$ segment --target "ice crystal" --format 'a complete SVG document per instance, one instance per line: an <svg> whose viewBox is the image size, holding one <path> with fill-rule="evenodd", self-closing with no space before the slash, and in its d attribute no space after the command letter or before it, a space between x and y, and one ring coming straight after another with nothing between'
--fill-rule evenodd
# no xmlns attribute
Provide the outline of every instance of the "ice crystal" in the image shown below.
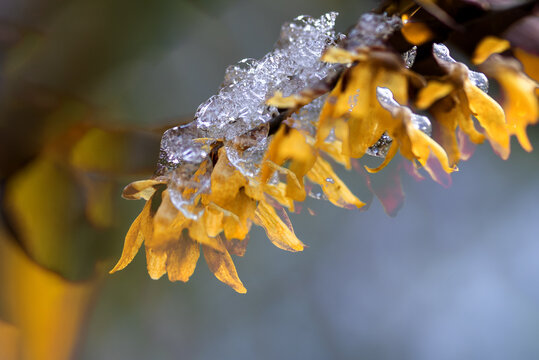
<svg viewBox="0 0 539 360"><path fill-rule="evenodd" d="M325 94L315 99L311 102L303 107L296 113L291 116L293 120L292 127L309 134L314 137L316 136L316 129L318 125L319 116L322 108L328 96L329 95Z"/></svg>
<svg viewBox="0 0 539 360"><path fill-rule="evenodd" d="M430 120L425 116L419 115L414 113L407 107L400 104L394 99L393 94L390 89L382 87L377 87L376 91L377 93L377 98L381 106L388 111L394 116L397 112L402 111L408 112L411 117L411 121L414 127L430 136L431 136L432 132L432 126Z"/></svg>
<svg viewBox="0 0 539 360"><path fill-rule="evenodd" d="M266 106L266 101L278 90L287 96L297 93L306 88L312 87L335 71L337 65L320 62L321 54L326 47L335 43L337 37L333 29L337 13L331 11L317 19L309 16L299 16L291 22L284 24L274 50L259 60L245 59L227 69L224 80L219 93L200 105L195 115L196 126L207 133L211 138L230 140L262 124L269 122L277 113L277 108Z"/></svg>
<svg viewBox="0 0 539 360"><path fill-rule="evenodd" d="M413 65L415 61L415 59L417 55L417 46L413 46L411 49L402 54L402 57L405 63L406 68L411 68Z"/></svg>
<svg viewBox="0 0 539 360"><path fill-rule="evenodd" d="M445 45L441 44L433 43L433 54L435 58L439 63L444 64L454 64L459 63L451 57L449 49ZM467 68L468 72L468 77L473 84L486 93L488 92L489 85L487 77L483 73L472 71ZM466 66L460 62L462 66Z"/></svg>
<svg viewBox="0 0 539 360"><path fill-rule="evenodd" d="M231 164L247 178L255 179L258 175L260 170L260 166L268 147L268 126L262 126L225 143L226 154Z"/></svg>
<svg viewBox="0 0 539 360"><path fill-rule="evenodd" d="M167 130L163 135L161 142L157 173L162 174L174 169L185 164L199 164L206 159L209 150L208 141L196 140L205 137L196 126L193 122L186 125L177 126Z"/></svg>

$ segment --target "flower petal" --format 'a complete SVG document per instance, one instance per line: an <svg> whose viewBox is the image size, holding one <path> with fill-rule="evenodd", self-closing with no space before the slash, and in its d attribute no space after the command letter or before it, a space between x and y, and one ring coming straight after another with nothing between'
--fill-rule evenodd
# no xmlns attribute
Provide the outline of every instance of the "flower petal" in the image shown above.
<svg viewBox="0 0 539 360"><path fill-rule="evenodd" d="M203 253L209 268L216 277L217 279L231 287L238 293L246 293L247 291L239 278L230 254L226 251L223 253L217 251L213 248L202 244Z"/></svg>
<svg viewBox="0 0 539 360"><path fill-rule="evenodd" d="M167 255L167 251L163 249L157 249L146 247L146 255L147 267L148 273L152 279L156 280L162 277L166 273Z"/></svg>
<svg viewBox="0 0 539 360"><path fill-rule="evenodd" d="M417 96L416 105L419 109L425 109L429 107L434 103L450 94L454 90L454 86L450 83L433 80L428 82L426 86L420 90Z"/></svg>
<svg viewBox="0 0 539 360"><path fill-rule="evenodd" d="M435 36L426 24L419 22L415 22L409 21L402 27L401 32L406 40L410 43L414 45L420 45L432 39Z"/></svg>
<svg viewBox="0 0 539 360"><path fill-rule="evenodd" d="M294 252L304 250L304 245L296 236L292 228L278 216L274 208L265 201L260 201L256 211L254 220L256 224L264 228L268 237L273 244L279 248L284 250Z"/></svg>
<svg viewBox="0 0 539 360"><path fill-rule="evenodd" d="M200 245L191 239L185 233L180 236L180 240L167 249L168 257L167 255L166 270L170 281L180 281L187 282L195 270L198 259L200 255Z"/></svg>
<svg viewBox="0 0 539 360"><path fill-rule="evenodd" d="M148 216L149 206L148 201L143 210L132 223L128 232L125 238L122 254L119 260L112 270L111 269L109 273L111 274L118 271L123 269L133 260L141 246L143 242L143 237L141 232L139 232L141 220L143 217Z"/></svg>
<svg viewBox="0 0 539 360"><path fill-rule="evenodd" d="M504 112L500 105L485 93L474 85L468 80L464 80L464 90L468 99L470 109L481 125L485 130L490 141L495 143L499 146L492 146L496 149L497 147L501 151L500 155L504 160L509 156L510 148L509 135L505 120Z"/></svg>
<svg viewBox="0 0 539 360"><path fill-rule="evenodd" d="M239 257L244 256L250 238L248 233L244 239L237 239L225 240L224 242L225 246L230 254L232 255L241 256Z"/></svg>
<svg viewBox="0 0 539 360"><path fill-rule="evenodd" d="M345 208L360 208L366 204L355 196L338 176L334 172L330 164L321 157L318 157L313 167L306 176L313 182L319 184L330 202L337 206Z"/></svg>
<svg viewBox="0 0 539 360"><path fill-rule="evenodd" d="M533 149L526 132L526 126L539 122L539 101L535 92L539 88L539 84L528 77L516 68L504 63L500 58L492 67L494 67L494 75L501 86L505 97L504 108L507 118L508 131L516 136L523 149L529 152Z"/></svg>
<svg viewBox="0 0 539 360"><path fill-rule="evenodd" d="M158 179L153 179L137 181L130 184L125 187L122 193L122 197L126 199L133 200L143 199L148 200L152 196L156 189L154 185L165 184L167 179L161 178L156 178Z"/></svg>
<svg viewBox="0 0 539 360"><path fill-rule="evenodd" d="M376 173L380 171L386 167L394 157L398 151L398 145L394 142L392 142L383 162L377 167L375 168L371 168L367 166L365 166L366 171L370 173Z"/></svg>
<svg viewBox="0 0 539 360"><path fill-rule="evenodd" d="M510 41L493 36L485 36L477 46L474 52L472 59L472 63L476 65L483 63L489 56L495 53L500 53L511 48Z"/></svg>

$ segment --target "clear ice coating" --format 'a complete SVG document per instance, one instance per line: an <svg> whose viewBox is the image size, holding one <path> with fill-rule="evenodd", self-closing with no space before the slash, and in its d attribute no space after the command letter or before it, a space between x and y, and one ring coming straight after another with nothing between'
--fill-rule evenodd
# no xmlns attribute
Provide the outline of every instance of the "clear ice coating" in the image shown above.
<svg viewBox="0 0 539 360"><path fill-rule="evenodd" d="M444 44L433 43L433 54L436 60L443 63L454 64L458 62L450 56L450 51ZM489 85L487 77L483 73L479 72L472 71L467 68L468 72L468 77L473 84L487 94L488 92ZM461 65L465 66L464 64Z"/></svg>
<svg viewBox="0 0 539 360"><path fill-rule="evenodd" d="M224 145L226 150L227 156L231 164L246 177L253 179L257 177L260 171L260 164L261 164L269 144L268 137L269 126L262 126L238 137L233 140L226 141Z"/></svg>
<svg viewBox="0 0 539 360"><path fill-rule="evenodd" d="M267 54L261 59L244 59L226 69L224 79L218 94L211 97L198 108L193 122L187 125L175 127L166 131L162 139L157 174L164 174L186 164L200 164L208 156L209 144L212 140L223 139L232 164L246 176L256 176L257 167L267 147L267 140L259 141L250 148L237 149L237 137L248 134L278 115L277 109L266 105L266 101L278 90L288 96L315 85L320 81L333 74L338 65L324 63L319 60L324 49L330 45L334 45L338 37L333 30L338 13L330 12L318 18L307 16L300 16L282 26L280 36L273 51Z"/></svg>
<svg viewBox="0 0 539 360"><path fill-rule="evenodd" d="M432 132L432 126L430 120L425 116L419 115L412 112L409 108L398 103L394 98L393 94L390 89L383 87L377 87L376 91L378 100L381 106L388 111L394 116L401 111L409 112L411 116L411 121L414 127L430 136L431 136Z"/></svg>
<svg viewBox="0 0 539 360"><path fill-rule="evenodd" d="M321 62L320 58L324 49L329 45L335 44L337 37L333 29L337 13L332 12L319 17L301 16L282 26L281 33L274 50L259 60L245 59L227 69L219 93L200 105L195 115L196 126L211 138L229 140L271 120L277 113L277 108L266 106L266 102L278 89L286 97L313 86L336 70L337 65Z"/></svg>
<svg viewBox="0 0 539 360"><path fill-rule="evenodd" d="M309 134L313 137L317 136L316 135L316 129L318 122L320 113L325 102L328 96L329 95L325 94L313 100L313 101L308 104L304 106L291 116L293 120L292 127L305 132Z"/></svg>
<svg viewBox="0 0 539 360"><path fill-rule="evenodd" d="M203 174L200 171L201 165L190 163L184 164L172 171L168 186L171 203L187 218L195 220L202 214L202 210L196 209L195 202L196 198L201 194L209 192L211 187L211 179L212 165L210 161L201 164L205 166ZM189 189L188 193L183 191ZM198 170L199 174L195 175Z"/></svg>
<svg viewBox="0 0 539 360"><path fill-rule="evenodd" d="M209 149L208 142L197 140L204 137L194 123L192 122L188 124L174 127L165 131L161 140L160 151L157 173L162 174L185 164L200 164L207 157Z"/></svg>
<svg viewBox="0 0 539 360"><path fill-rule="evenodd" d="M405 63L406 68L411 68L413 65L415 61L415 59L417 55L417 46L413 46L411 49L402 54L402 57Z"/></svg>

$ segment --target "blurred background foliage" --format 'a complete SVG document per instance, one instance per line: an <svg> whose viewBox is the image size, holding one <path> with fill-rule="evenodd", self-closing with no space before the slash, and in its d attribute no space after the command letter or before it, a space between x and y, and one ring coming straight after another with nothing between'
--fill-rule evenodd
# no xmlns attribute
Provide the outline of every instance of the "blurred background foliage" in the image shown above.
<svg viewBox="0 0 539 360"><path fill-rule="evenodd" d="M311 247L299 254L284 253L270 245L262 231L254 229L246 256L235 261L249 293L241 297L214 279L202 265L188 284L172 284L165 280L151 281L145 272L144 256L138 255L133 266L114 276L105 275L121 252L124 234L143 204L120 199L121 188L129 182L152 175L162 130L189 120L199 104L217 91L226 66L246 57L259 58L272 48L282 23L300 14L318 15L333 10L339 11L338 30L343 31L377 3L365 1L247 1L5 0L0 3L0 160L2 220L0 231L0 359L239 359L354 359L361 358L384 359L537 358L539 354L539 244L538 240L539 158L536 152L527 154L514 145L510 161L502 161L484 144L453 178L453 186L446 190L430 181L404 180L405 206L394 219L387 216L376 200L366 213L341 210L321 201L308 200L301 214L292 215L298 236ZM341 176L360 197L369 193L355 173ZM371 178L374 185L394 180L392 169ZM534 146L539 146L537 128L529 130Z"/></svg>

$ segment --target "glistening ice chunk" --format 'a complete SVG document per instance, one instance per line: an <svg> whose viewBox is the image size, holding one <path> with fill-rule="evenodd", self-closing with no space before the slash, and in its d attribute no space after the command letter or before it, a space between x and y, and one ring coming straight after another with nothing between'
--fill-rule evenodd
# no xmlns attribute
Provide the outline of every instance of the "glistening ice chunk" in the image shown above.
<svg viewBox="0 0 539 360"><path fill-rule="evenodd" d="M480 72L470 71L469 72L468 77L474 85L483 91L483 92L488 93L489 84L488 81L487 76Z"/></svg>
<svg viewBox="0 0 539 360"><path fill-rule="evenodd" d="M433 43L433 55L440 65L445 66L457 63L466 68L468 72L468 77L472 83L484 92L488 93L489 84L486 76L482 73L469 70L463 63L459 63L450 56L450 51L445 45L441 44Z"/></svg>
<svg viewBox="0 0 539 360"><path fill-rule="evenodd" d="M413 65L415 61L415 59L417 55L417 46L413 46L411 49L402 54L402 57L405 63L406 68L411 68Z"/></svg>
<svg viewBox="0 0 539 360"><path fill-rule="evenodd" d="M369 156L384 157L386 156L392 142L392 140L390 136L385 133L384 133L380 139L373 145L367 149L366 154L371 155Z"/></svg>
<svg viewBox="0 0 539 360"><path fill-rule="evenodd" d="M319 119L320 113L328 96L329 95L325 94L313 100L313 101L308 104L304 106L291 116L293 120L292 127L309 134L313 137L317 136L316 135L316 129Z"/></svg>
<svg viewBox="0 0 539 360"><path fill-rule="evenodd" d="M211 179L212 165L210 161L206 161L199 165L191 164L185 164L173 171L172 172L168 186L171 201L176 208L182 212L185 217L195 220L199 218L202 214L203 210L197 208L196 203L197 199L201 194L209 192L211 187Z"/></svg>
<svg viewBox="0 0 539 360"><path fill-rule="evenodd" d="M194 140L203 137L194 122L185 125L177 126L165 131L161 140L160 153L157 172L159 174L163 174L180 166L187 163L192 164L199 164L208 156L209 147L207 142L199 141Z"/></svg>
<svg viewBox="0 0 539 360"><path fill-rule="evenodd" d="M278 113L276 108L265 105L267 100L279 89L286 97L313 86L335 72L338 65L324 63L319 60L326 46L335 44L337 36L333 30L337 13L332 12L324 15L317 19L307 16L299 16L291 22L283 25L280 36L273 51L267 54L261 60L246 59L228 68L219 93L200 105L195 115L196 126L212 138L230 140L268 122Z"/></svg>
<svg viewBox="0 0 539 360"><path fill-rule="evenodd" d="M381 106L392 114L393 117L396 117L399 113L404 112L409 114L412 123L415 128L431 136L432 132L432 126L430 121L427 117L413 113L408 107L401 105L394 99L393 94L390 89L382 87L377 87L377 98Z"/></svg>
<svg viewBox="0 0 539 360"><path fill-rule="evenodd" d="M233 140L225 142L225 148L228 159L232 165L246 177L248 178L255 179L259 174L261 164L268 147L268 126L263 126L238 137Z"/></svg>

